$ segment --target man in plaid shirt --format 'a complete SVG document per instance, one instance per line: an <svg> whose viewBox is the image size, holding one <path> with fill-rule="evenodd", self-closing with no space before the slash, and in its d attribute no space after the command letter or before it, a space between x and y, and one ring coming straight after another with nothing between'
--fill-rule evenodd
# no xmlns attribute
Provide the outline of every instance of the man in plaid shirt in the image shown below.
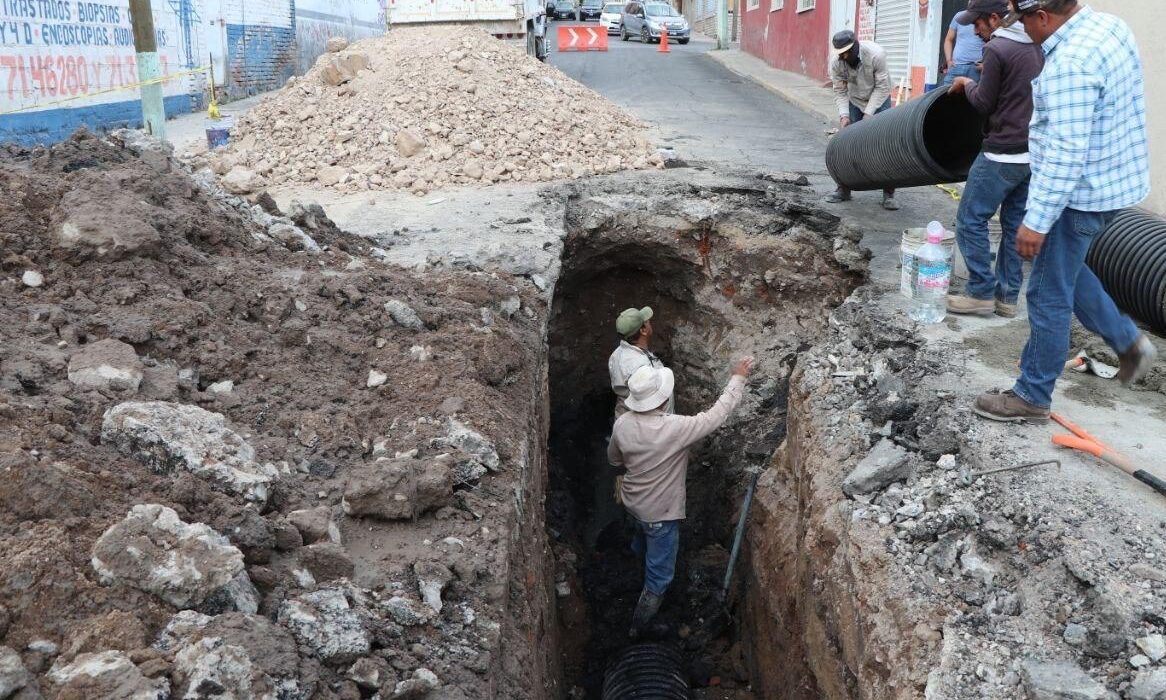
<svg viewBox="0 0 1166 700"><path fill-rule="evenodd" d="M1076 0L1013 0L1014 11L1005 19L1006 26L1021 20L1027 34L1044 49L1045 66L1033 85L1034 112L1030 128L1031 181L1026 216L1016 235L1019 254L1034 261L1027 294L1030 334L1021 359L1020 376L1010 391L984 393L976 399L974 411L992 420L1047 422L1054 388L1068 355L1071 317L1075 314L1085 327L1101 336L1120 356L1119 378L1125 385L1139 380L1150 370L1157 352L1127 316L1123 316L1084 261L1093 238L1106 229L1118 209L1139 204L1150 192L1142 68L1135 40L1128 26L1118 18L1079 4Z"/></svg>

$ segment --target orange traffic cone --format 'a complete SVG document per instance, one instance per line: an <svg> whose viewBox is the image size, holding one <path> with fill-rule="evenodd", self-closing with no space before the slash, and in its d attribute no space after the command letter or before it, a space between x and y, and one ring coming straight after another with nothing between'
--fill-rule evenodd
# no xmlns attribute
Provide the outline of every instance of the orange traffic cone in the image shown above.
<svg viewBox="0 0 1166 700"><path fill-rule="evenodd" d="M661 34L659 40L658 52L663 53L669 53L670 51L668 36L667 26L662 24L661 29Z"/></svg>

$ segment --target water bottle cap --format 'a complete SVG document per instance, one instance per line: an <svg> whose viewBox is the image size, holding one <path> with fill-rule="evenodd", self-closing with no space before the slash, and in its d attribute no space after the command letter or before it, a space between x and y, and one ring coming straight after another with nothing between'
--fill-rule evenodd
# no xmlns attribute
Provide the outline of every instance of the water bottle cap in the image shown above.
<svg viewBox="0 0 1166 700"><path fill-rule="evenodd" d="M937 221L931 221L927 227L927 241L930 243L938 243L942 241L945 231L943 225Z"/></svg>

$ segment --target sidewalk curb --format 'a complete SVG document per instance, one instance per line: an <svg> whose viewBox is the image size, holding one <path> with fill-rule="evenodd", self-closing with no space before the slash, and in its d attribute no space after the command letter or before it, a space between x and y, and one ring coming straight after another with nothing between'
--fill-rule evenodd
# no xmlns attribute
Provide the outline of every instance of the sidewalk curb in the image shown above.
<svg viewBox="0 0 1166 700"><path fill-rule="evenodd" d="M827 122L834 122L833 114L826 113L821 110L811 101L801 96L794 90L768 82L748 72L740 70L730 64L727 60L730 52L714 50L703 54L735 75L748 79L805 112L818 116Z"/></svg>

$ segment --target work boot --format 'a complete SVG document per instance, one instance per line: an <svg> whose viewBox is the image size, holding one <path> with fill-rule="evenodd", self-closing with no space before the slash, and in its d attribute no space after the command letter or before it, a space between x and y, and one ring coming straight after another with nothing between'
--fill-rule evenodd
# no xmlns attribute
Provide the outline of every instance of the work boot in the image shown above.
<svg viewBox="0 0 1166 700"><path fill-rule="evenodd" d="M953 294L949 294L946 299L946 305L947 311L957 314L991 315L996 307L993 300L984 300L972 298L965 295Z"/></svg>
<svg viewBox="0 0 1166 700"><path fill-rule="evenodd" d="M839 187L837 190L826 196L824 201L828 203L838 203L852 200L851 199L851 192L847 189Z"/></svg>
<svg viewBox="0 0 1166 700"><path fill-rule="evenodd" d="M1157 354L1157 350L1144 333L1139 335L1137 339L1131 347L1119 356L1119 370L1116 376L1124 387L1143 379L1152 367Z"/></svg>
<svg viewBox="0 0 1166 700"><path fill-rule="evenodd" d="M657 595L645 589L640 596L633 614L630 636L633 640L641 634L658 611L662 602L663 596Z"/></svg>
<svg viewBox="0 0 1166 700"><path fill-rule="evenodd" d="M885 210L892 211L899 210L900 206L895 199L893 193L884 193L882 201L882 206Z"/></svg>
<svg viewBox="0 0 1166 700"><path fill-rule="evenodd" d="M973 410L975 414L991 420L1003 422L1026 422L1036 424L1048 423L1050 415L1050 409L1035 406L1018 396L1011 390L1002 391L994 390L979 395L974 403Z"/></svg>
<svg viewBox="0 0 1166 700"><path fill-rule="evenodd" d="M1005 318L1014 318L1017 314L1017 303L1008 303L998 299L996 299L994 303L996 315Z"/></svg>

